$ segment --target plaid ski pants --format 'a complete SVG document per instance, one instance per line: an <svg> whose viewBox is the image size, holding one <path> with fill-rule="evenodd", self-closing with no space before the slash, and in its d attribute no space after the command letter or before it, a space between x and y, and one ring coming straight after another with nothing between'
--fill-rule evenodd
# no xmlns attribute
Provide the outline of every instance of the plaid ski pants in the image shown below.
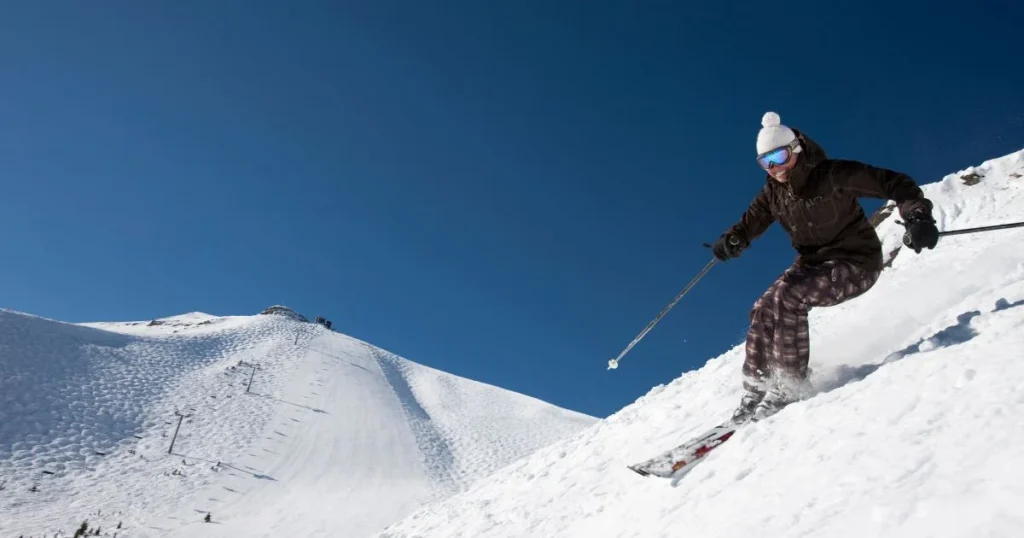
<svg viewBox="0 0 1024 538"><path fill-rule="evenodd" d="M810 349L808 319L809 307L834 306L859 296L871 288L879 278L881 271L870 271L848 261L829 261L819 265L803 265L796 263L785 271L755 303L750 313L751 322L746 341L746 359L743 366L743 373L746 381L764 389L771 376L783 376L797 380L806 380Z"/></svg>

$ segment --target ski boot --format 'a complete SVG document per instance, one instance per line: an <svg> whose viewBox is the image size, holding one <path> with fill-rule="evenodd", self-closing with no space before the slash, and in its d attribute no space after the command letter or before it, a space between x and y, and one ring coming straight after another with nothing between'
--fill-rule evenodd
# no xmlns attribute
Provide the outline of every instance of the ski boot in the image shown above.
<svg viewBox="0 0 1024 538"><path fill-rule="evenodd" d="M731 418L732 423L739 424L747 421L753 417L757 407L766 396L767 391L762 384L745 380L743 381L744 392L739 406L734 412Z"/></svg>
<svg viewBox="0 0 1024 538"><path fill-rule="evenodd" d="M775 377L765 396L758 402L750 419L755 422L772 416L788 405L808 397L811 392L811 386L806 378L797 378L785 375Z"/></svg>

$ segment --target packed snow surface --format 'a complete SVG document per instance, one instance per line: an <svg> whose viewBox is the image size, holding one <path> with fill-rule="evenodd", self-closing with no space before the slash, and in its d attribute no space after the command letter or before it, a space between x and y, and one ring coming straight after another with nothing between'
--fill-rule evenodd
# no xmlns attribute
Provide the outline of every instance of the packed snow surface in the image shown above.
<svg viewBox="0 0 1024 538"><path fill-rule="evenodd" d="M528 397L425 367L363 342L286 315L216 317L201 312L142 322L71 324L0 309L0 536L71 536L82 521L120 538L158 536L334 536L361 537L371 535L424 504L463 490L475 480L527 454L595 423L596 419ZM167 453L180 419L180 428L171 453Z"/></svg>
<svg viewBox="0 0 1024 538"><path fill-rule="evenodd" d="M738 537L1024 537L1024 319L1024 228L942 238L936 249L918 254L902 248L872 291L843 305L811 310L811 363L817 394L741 431L678 480L639 476L625 467L686 441L730 415L740 399L741 344L703 366L653 390L610 418L510 465L461 494L423 508L379 534L380 538ZM1024 154L1023 150L953 174L923 189L936 204L935 214L940 231L1024 221ZM899 246L902 230L893 214L878 227L888 254ZM974 172L981 178L976 184L962 179Z"/></svg>

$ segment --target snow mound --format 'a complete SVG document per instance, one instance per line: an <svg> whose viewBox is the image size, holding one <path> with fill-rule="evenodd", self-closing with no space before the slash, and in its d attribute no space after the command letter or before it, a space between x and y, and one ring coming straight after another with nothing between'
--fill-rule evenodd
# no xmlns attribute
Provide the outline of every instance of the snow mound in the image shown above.
<svg viewBox="0 0 1024 538"><path fill-rule="evenodd" d="M872 292L840 306L810 312L815 395L741 431L678 481L641 477L625 467L687 440L729 415L739 400L742 344L650 392L611 417L508 466L460 494L421 509L381 532L379 538L624 537L875 536L932 537L1018 536L1024 527L1024 471L1020 448L1024 438L1024 254L1024 228L942 238L936 250L898 253ZM1024 220L1024 150L948 176L923 188L934 202L940 231ZM897 251L903 229L890 217L877 226L888 252Z"/></svg>
<svg viewBox="0 0 1024 538"><path fill-rule="evenodd" d="M488 473L596 422L593 418L497 388L418 365L361 341L282 315L215 317L199 313L139 322L71 324L0 309L0 536L71 534L82 521L127 536L336 536L369 536L425 504L452 495ZM201 522L207 512L215 525Z"/></svg>
<svg viewBox="0 0 1024 538"><path fill-rule="evenodd" d="M287 306L279 305L274 305L261 312L262 315L279 315L288 317L296 321L308 323L308 319Z"/></svg>

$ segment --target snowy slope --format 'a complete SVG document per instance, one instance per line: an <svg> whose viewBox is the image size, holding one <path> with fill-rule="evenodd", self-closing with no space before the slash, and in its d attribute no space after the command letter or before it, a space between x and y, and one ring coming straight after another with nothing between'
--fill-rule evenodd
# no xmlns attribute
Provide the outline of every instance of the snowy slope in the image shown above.
<svg viewBox="0 0 1024 538"><path fill-rule="evenodd" d="M737 346L704 366L652 391L607 420L512 464L462 494L425 507L379 534L380 538L533 537L739 537L762 536L1005 537L1024 535L1024 384L1024 228L940 239L939 248L916 255L907 249L899 252L872 292L841 306L811 311L813 380L820 393L740 432L677 482L636 475L624 467L685 441L729 415L739 399L742 346ZM1021 151L954 174L924 188L936 204L940 231L1024 220L1024 155ZM899 244L900 228L891 216L878 227L889 253ZM982 181L968 187L960 177L976 171Z"/></svg>
<svg viewBox="0 0 1024 538"><path fill-rule="evenodd" d="M426 503L460 491L485 474L594 423L595 419L514 393L418 365L353 338L281 315L217 317L197 312L148 322L70 324L0 309L0 536L72 534L82 520L123 537L166 536L369 536ZM181 411L184 417L172 454L167 454ZM258 365L249 394L245 391L254 364ZM201 522L210 511L213 523Z"/></svg>

